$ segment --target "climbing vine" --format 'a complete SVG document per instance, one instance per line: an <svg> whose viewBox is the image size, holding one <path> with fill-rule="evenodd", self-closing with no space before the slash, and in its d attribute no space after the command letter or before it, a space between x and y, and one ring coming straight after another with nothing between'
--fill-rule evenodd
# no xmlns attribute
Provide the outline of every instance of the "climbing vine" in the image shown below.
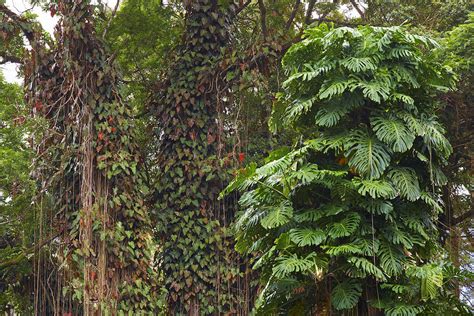
<svg viewBox="0 0 474 316"><path fill-rule="evenodd" d="M150 220L143 194L146 189L142 182L140 171L141 158L133 140L134 136L130 110L121 98L113 58L99 39L94 27L94 11L96 7L88 1L58 1L51 4L51 10L61 18L55 31L57 39L52 47L45 46L39 39L33 41L31 59L25 66L26 85L28 90L28 101L35 116L41 117L46 121L47 127L42 135L37 135L34 140L37 155L35 175L39 182L43 196L51 196L56 214L50 225L61 231L61 245L57 251L58 265L69 284L61 292L66 293L79 303L84 315L121 311L139 313L156 311L158 302L154 285L158 277L153 264L154 257ZM53 313L67 312L62 304L61 310Z"/></svg>
<svg viewBox="0 0 474 316"><path fill-rule="evenodd" d="M226 4L216 1L200 0L188 3L184 39L177 58L168 74L166 84L155 98L153 108L157 122L156 137L158 144L156 165L160 168L156 188L157 195L154 215L158 220L157 229L163 245L159 258L164 274L168 298L169 311L173 314L203 315L238 312L242 308L241 301L244 292L239 285L239 272L238 257L229 245L226 227L232 219L233 209L223 201L217 201L217 196L223 188L227 177L224 165L226 146L219 118L227 92L223 87L225 80L220 71L229 40L229 25L235 5L231 3Z"/></svg>

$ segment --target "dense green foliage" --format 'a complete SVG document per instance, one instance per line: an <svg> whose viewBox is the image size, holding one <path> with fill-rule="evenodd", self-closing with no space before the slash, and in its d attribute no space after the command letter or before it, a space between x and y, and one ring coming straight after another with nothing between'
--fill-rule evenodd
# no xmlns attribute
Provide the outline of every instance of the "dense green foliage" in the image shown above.
<svg viewBox="0 0 474 316"><path fill-rule="evenodd" d="M229 287L221 286L220 278L232 284L236 273L232 269L232 257L224 253L221 214L229 211L221 205L213 203L221 188L225 173L219 172L218 152L221 141L218 134L217 109L219 105L218 86L212 82L214 71L222 57L221 53L229 38L227 11L234 10L234 6L220 5L200 0L189 4L185 43L178 50L179 56L171 68L165 88L154 98L153 109L157 122L155 142L159 145L157 150L160 154L154 164L160 167L157 177L156 190L156 202L154 215L158 224L156 229L164 250L158 256L159 263L164 273L170 311L176 315L191 315L229 312L236 304Z"/></svg>
<svg viewBox="0 0 474 316"><path fill-rule="evenodd" d="M0 0L0 64L16 63L25 83L23 88L0 79L0 312L45 315L250 315L453 315L473 313L461 304L473 298L473 221L474 213L472 171L473 143L473 5L471 0L271 0L93 0L28 0L35 9L18 12L16 0ZM34 15L40 9L58 21L53 35L45 31L37 20L44 21L44 15Z"/></svg>
<svg viewBox="0 0 474 316"><path fill-rule="evenodd" d="M439 45L427 37L410 34L400 27L383 28L369 27L332 29L323 25L307 31L302 42L294 45L284 57L283 63L289 77L284 83L285 91L275 108L272 120L300 129L303 138L288 152L277 151L261 168L250 167L229 186L228 191L237 188L245 191L240 201L244 210L236 224L237 250L257 256L254 268L262 270L262 281L265 287L260 296L257 307L259 311L287 311L304 306L305 310L324 310L326 292L329 288L333 309L338 310L358 308L367 312L371 307L356 306L367 301L370 306L381 308L389 315L404 315L438 313L440 297L452 300L448 287L443 287L443 278L454 272L444 260L443 250L437 245L436 219L441 211L438 186L443 185L444 177L440 168L453 151L435 114L438 109L435 95L453 88L453 78L449 70L433 60L428 52ZM460 307L444 306L453 312Z"/></svg>
<svg viewBox="0 0 474 316"><path fill-rule="evenodd" d="M27 257L32 255L34 220L34 212L31 206L31 201L35 190L34 183L29 177L29 167L32 153L28 143L30 127L26 119L27 112L23 101L21 88L15 84L10 84L5 82L2 74L0 72L0 259L0 312L10 305L14 305L17 310L29 310L29 302L24 300L24 296L31 287L30 278L32 267Z"/></svg>

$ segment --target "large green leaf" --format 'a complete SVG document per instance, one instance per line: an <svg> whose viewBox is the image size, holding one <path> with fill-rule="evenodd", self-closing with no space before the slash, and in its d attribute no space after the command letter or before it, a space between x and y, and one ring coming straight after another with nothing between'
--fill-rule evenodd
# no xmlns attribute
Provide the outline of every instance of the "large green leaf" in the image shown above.
<svg viewBox="0 0 474 316"><path fill-rule="evenodd" d="M397 276L403 272L403 268L402 264L404 259L404 254L400 250L395 248L387 242L383 242L380 246L378 256L380 260L380 265L386 274L390 276Z"/></svg>
<svg viewBox="0 0 474 316"><path fill-rule="evenodd" d="M388 166L391 160L390 151L387 147L376 138L361 130L357 130L352 132L347 145L346 156L349 156L349 166L353 168L363 176L372 179L376 179L380 177Z"/></svg>
<svg viewBox="0 0 474 316"><path fill-rule="evenodd" d="M291 254L293 255L285 256L281 257L276 260L276 264L273 269L273 275L278 278L288 277L287 276L292 273L304 273L310 270L314 270L316 263L314 254L311 254L306 257L300 257L295 254Z"/></svg>
<svg viewBox="0 0 474 316"><path fill-rule="evenodd" d="M365 180L358 178L354 178L352 181L356 187L359 193L363 196L369 196L375 199L380 198L388 198L390 199L396 197L396 192L394 188L390 182L383 180Z"/></svg>
<svg viewBox="0 0 474 316"><path fill-rule="evenodd" d="M346 214L342 220L335 222L331 223L327 228L328 234L331 238L337 238L350 236L358 227L361 219L359 214L354 212L349 212L351 213Z"/></svg>
<svg viewBox="0 0 474 316"><path fill-rule="evenodd" d="M371 117L371 123L378 139L390 146L393 151L398 152L404 152L411 148L413 144L415 137L411 131L407 128L404 122L394 117L388 117L381 115L376 115Z"/></svg>
<svg viewBox="0 0 474 316"><path fill-rule="evenodd" d="M281 226L289 222L293 214L293 209L288 203L283 203L275 207L271 208L267 215L261 219L261 224L264 228L269 229Z"/></svg>
<svg viewBox="0 0 474 316"><path fill-rule="evenodd" d="M299 246L318 245L322 243L326 238L325 232L321 229L316 229L306 228L300 229L297 228L290 230L289 235L291 240Z"/></svg>
<svg viewBox="0 0 474 316"><path fill-rule="evenodd" d="M399 190L401 196L411 201L416 201L420 197L421 193L417 176L415 172L412 168L402 167L396 167L398 168L393 168L388 172L388 176L392 181L393 185Z"/></svg>
<svg viewBox="0 0 474 316"><path fill-rule="evenodd" d="M357 304L362 293L362 288L361 284L356 282L352 280L342 282L338 283L333 289L331 293L331 302L335 309L338 310L348 309L352 308Z"/></svg>

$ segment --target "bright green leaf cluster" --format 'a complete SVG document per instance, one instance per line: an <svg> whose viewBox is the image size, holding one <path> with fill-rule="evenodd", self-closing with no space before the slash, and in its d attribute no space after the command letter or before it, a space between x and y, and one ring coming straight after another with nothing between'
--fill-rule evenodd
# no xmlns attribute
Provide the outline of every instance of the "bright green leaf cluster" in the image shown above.
<svg viewBox="0 0 474 316"><path fill-rule="evenodd" d="M234 180L225 192L238 189L244 192L241 199L242 212L236 226L237 250L257 256L255 267L262 271L263 290L256 308L259 312L282 312L290 310L293 302L306 301L308 310L324 307L324 292L317 289L331 289L331 302L335 310L355 309L363 301L392 315L413 315L428 309L433 300L448 296L443 285L443 266L432 259L442 254L436 240L435 222L441 207L437 202L440 193L433 172L445 163L452 149L436 116L438 107L435 96L452 88L453 80L450 71L431 59L431 53L439 45L429 38L408 33L403 27L384 28L364 26L356 29L344 27L335 29L325 24L307 31L304 40L292 46L282 61L288 74L283 93L274 111L273 123L279 122L281 126L304 130L307 140L290 152L277 156L260 168L251 167Z"/></svg>

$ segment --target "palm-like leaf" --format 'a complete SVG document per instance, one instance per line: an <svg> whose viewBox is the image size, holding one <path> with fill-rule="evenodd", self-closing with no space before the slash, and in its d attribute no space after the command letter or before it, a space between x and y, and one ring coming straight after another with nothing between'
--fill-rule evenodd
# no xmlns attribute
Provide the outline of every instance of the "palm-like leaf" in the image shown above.
<svg viewBox="0 0 474 316"><path fill-rule="evenodd" d="M371 262L367 259L362 257L349 257L348 262L352 264L357 268L362 271L368 274L373 276L379 280L385 281L386 280L386 276L385 275L375 264Z"/></svg>
<svg viewBox="0 0 474 316"><path fill-rule="evenodd" d="M345 68L349 70L354 72L358 72L370 70L375 70L377 66L373 59L369 57L349 57L342 60L341 63Z"/></svg>
<svg viewBox="0 0 474 316"><path fill-rule="evenodd" d="M344 218L339 222L331 223L328 227L328 235L332 238L337 238L349 236L356 230L360 222L360 215L354 212L349 212L351 213L346 214Z"/></svg>
<svg viewBox="0 0 474 316"><path fill-rule="evenodd" d="M351 110L350 106L343 103L337 104L329 104L324 106L320 108L315 117L315 123L320 126L330 127L336 125L340 120L343 117Z"/></svg>
<svg viewBox="0 0 474 316"><path fill-rule="evenodd" d="M304 273L311 270L315 270L315 258L314 254L311 254L306 257L302 258L295 254L288 256L284 256L277 259L277 263L273 269L273 275L278 278L283 278L293 273Z"/></svg>

